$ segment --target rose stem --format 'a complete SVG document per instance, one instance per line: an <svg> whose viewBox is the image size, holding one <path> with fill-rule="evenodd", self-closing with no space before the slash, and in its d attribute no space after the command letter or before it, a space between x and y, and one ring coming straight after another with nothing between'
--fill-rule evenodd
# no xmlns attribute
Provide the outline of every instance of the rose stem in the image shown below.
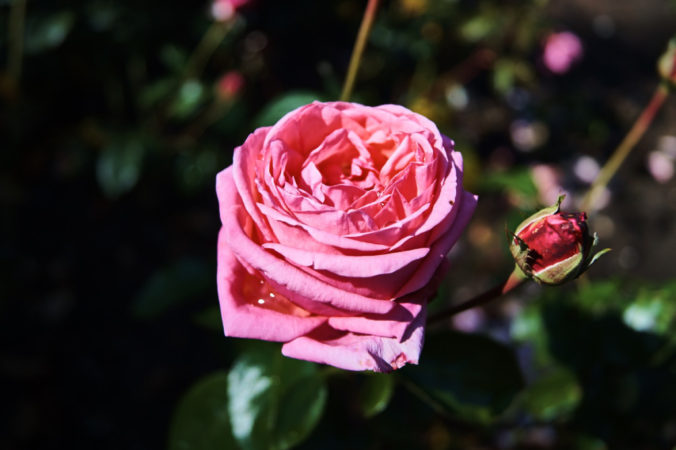
<svg viewBox="0 0 676 450"><path fill-rule="evenodd" d="M361 23L356 42L354 46L349 64L348 71L343 87L342 93L340 97L341 101L349 101L352 92L362 55L378 6L379 0L369 0Z"/></svg>
<svg viewBox="0 0 676 450"><path fill-rule="evenodd" d="M166 99L158 106L156 116L150 118L150 128L161 129L167 117L169 107L174 103L180 92L181 88L186 81L192 78L198 78L209 60L229 31L234 23L232 19L225 22L216 21L207 29L202 38L191 54L180 77L178 78L175 92Z"/></svg>
<svg viewBox="0 0 676 450"><path fill-rule="evenodd" d="M656 89L651 99L639 116L628 133L604 165L584 197L580 210L594 213L590 209L594 204L601 192L615 174L623 162L650 126L669 94L670 88L667 81L662 81ZM669 77L673 79L676 74L676 55L675 57L672 72Z"/></svg>
<svg viewBox="0 0 676 450"><path fill-rule="evenodd" d="M459 304L450 306L450 307L435 314L428 319L427 324L429 325L448 318L467 310L487 303L495 299L521 285L527 278L519 268L515 267L507 280L483 293L469 300Z"/></svg>
<svg viewBox="0 0 676 450"><path fill-rule="evenodd" d="M232 19L225 22L216 21L208 28L187 62L184 72L183 79L194 78L199 77L206 64L216 49L221 43L230 29L232 24Z"/></svg>

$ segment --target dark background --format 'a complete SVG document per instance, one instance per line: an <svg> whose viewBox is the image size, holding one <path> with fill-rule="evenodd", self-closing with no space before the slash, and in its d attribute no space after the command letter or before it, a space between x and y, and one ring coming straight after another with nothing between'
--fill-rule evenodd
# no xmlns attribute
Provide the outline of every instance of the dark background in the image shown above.
<svg viewBox="0 0 676 450"><path fill-rule="evenodd" d="M215 174L230 163L232 151L257 126L276 118L270 103L287 110L312 98L337 99L365 2L355 0L255 2L242 10L235 24L197 75L187 77L184 70L191 54L213 22L206 2L115 1L97 0L52 2L27 1L21 74L6 70L11 46L10 1L0 2L0 292L0 448L107 448L152 449L165 447L173 410L182 394L201 376L230 366L238 351L214 321L216 236L220 225L214 187ZM466 160L466 188L481 194L480 207L462 243L451 253L453 267L442 302L459 301L492 285L510 271L503 230L543 202L528 167L543 162L558 170L573 207L588 185L573 174L582 154L604 163L658 85L655 63L675 29L675 2L618 0L486 1L383 1L357 81L354 100L367 104L400 103L428 116L457 143ZM674 339L674 255L676 251L676 182L657 183L647 168L646 158L664 136L675 136L676 104L671 97L610 188L610 202L593 220L604 246L614 248L588 275L593 280L607 280L619 290L589 295L595 299L627 297L620 307L572 307L576 286L554 292L530 287L470 319L470 326L454 320L455 328L491 336L516 349L526 378L535 364L509 327L544 295L542 317L548 332L547 354L574 373L583 397L562 415L540 420L519 413L494 425L478 425L463 416L441 416L403 390L397 390L388 411L370 421L359 416L349 399L356 379L347 374L330 385L328 409L306 448L671 448L676 441L674 346L658 364L645 362ZM584 56L567 74L554 75L543 66L542 42L551 31L573 30L583 40ZM660 293L661 329L633 330L622 312L642 291ZM528 151L519 148L510 132L516 122L545 126L547 136ZM218 97L216 82L226 71L238 71L246 81L240 92L227 98ZM454 86L469 98L460 109L446 99Z"/></svg>

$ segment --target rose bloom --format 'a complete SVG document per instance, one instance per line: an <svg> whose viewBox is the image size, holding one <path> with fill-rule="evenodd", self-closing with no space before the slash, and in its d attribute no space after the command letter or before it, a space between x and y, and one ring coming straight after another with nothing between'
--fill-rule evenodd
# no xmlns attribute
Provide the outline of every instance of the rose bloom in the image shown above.
<svg viewBox="0 0 676 450"><path fill-rule="evenodd" d="M286 114L275 126L256 129L234 153L232 165L218 174L216 184L222 225L218 241L218 290L225 335L283 342L282 352L285 356L328 364L348 370L388 371L418 361L423 342L427 300L434 294L447 254L467 224L476 206L476 197L462 189L462 159L450 139L442 135L431 121L398 105L371 107L346 102L313 103Z"/></svg>
<svg viewBox="0 0 676 450"><path fill-rule="evenodd" d="M583 49L580 39L573 32L563 32L559 33L554 33L548 36L545 42L544 47L543 60L546 67L552 72L558 74L562 74L568 71L573 64L582 57Z"/></svg>

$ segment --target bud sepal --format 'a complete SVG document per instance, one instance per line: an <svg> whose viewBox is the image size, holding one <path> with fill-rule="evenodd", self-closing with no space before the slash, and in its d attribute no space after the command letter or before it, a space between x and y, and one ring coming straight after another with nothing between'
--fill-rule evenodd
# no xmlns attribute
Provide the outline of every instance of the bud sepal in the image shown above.
<svg viewBox="0 0 676 450"><path fill-rule="evenodd" d="M666 50L658 60L657 67L658 72L663 80L672 88L676 87L676 36L669 41L669 42Z"/></svg>

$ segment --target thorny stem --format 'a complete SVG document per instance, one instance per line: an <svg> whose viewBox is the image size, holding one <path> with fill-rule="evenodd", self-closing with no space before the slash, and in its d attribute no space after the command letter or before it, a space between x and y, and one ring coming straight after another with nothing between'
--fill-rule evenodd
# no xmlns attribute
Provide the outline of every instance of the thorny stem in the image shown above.
<svg viewBox="0 0 676 450"><path fill-rule="evenodd" d="M26 6L27 0L15 0L12 4L9 17L8 34L8 54L7 71L11 80L17 84L21 76L23 55L24 29Z"/></svg>
<svg viewBox="0 0 676 450"><path fill-rule="evenodd" d="M378 6L379 0L369 0L363 17L355 44L352 53L340 100L344 101L349 101L351 95L361 59L363 52Z"/></svg>
<svg viewBox="0 0 676 450"><path fill-rule="evenodd" d="M427 324L430 325L472 308L485 304L497 298L521 285L527 278L519 268L515 266L514 270L506 280L500 284L469 300L459 304L450 307L437 313L429 318Z"/></svg>
<svg viewBox="0 0 676 450"><path fill-rule="evenodd" d="M598 197L603 190L615 174L621 165L652 123L668 96L670 89L668 81L662 80L656 89L651 99L641 113L628 133L602 168L584 198L581 206L581 210L586 211L590 214L594 212L593 208ZM670 79L673 80L676 76L676 56L675 54Z"/></svg>

